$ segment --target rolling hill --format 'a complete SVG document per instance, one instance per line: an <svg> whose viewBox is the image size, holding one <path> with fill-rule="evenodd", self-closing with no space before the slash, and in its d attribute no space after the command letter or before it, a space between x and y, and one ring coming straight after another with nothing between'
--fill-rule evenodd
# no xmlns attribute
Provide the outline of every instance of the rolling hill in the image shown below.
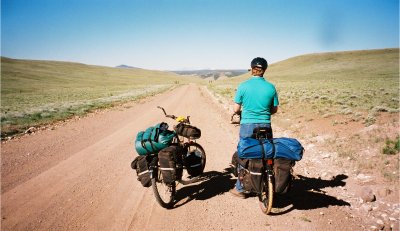
<svg viewBox="0 0 400 231"><path fill-rule="evenodd" d="M137 68L113 68L66 62L50 61L20 60L1 57L1 86L2 112L1 119L2 135L20 132L29 127L84 114L97 108L106 107L118 103L136 99L167 90L177 84L194 83L204 83L203 79L192 76L183 76L171 72L153 71ZM357 115L359 111L369 112L380 111L399 112L399 48L390 49L336 52L304 55L295 57L270 65L265 76L270 81L274 83L279 93L281 104L294 108L298 107L299 113L307 107L324 116L337 113L344 113ZM247 73L238 76L214 81L209 85L211 89L231 100L238 84L251 76ZM180 72L179 74L210 75L208 72ZM210 76L221 75L212 72Z"/></svg>
<svg viewBox="0 0 400 231"><path fill-rule="evenodd" d="M391 49L351 51L311 54L294 57L271 65L264 76L276 86L281 103L290 107L299 107L299 113L309 105L310 109L322 115L341 113L356 114L360 112L372 113L378 111L399 112L399 48ZM248 73L237 77L216 81L211 87L218 93L231 100L238 85L250 77Z"/></svg>
<svg viewBox="0 0 400 231"><path fill-rule="evenodd" d="M375 76L377 73L394 76L399 72L399 48L393 48L391 49L370 50L350 51L336 52L309 54L298 56L276 63L270 65L265 75L268 78L279 81L278 78L298 79L303 77L306 78L320 78L324 79L328 76L343 78L350 74L354 77ZM238 81L242 81L250 76L247 72L246 74L235 77L230 80Z"/></svg>
<svg viewBox="0 0 400 231"><path fill-rule="evenodd" d="M201 79L193 77L184 77L173 73L140 69L122 68L114 68L81 64L77 63L52 61L20 60L1 57L1 86L2 114L1 119L2 133L12 133L50 121L68 118L75 115L83 114L94 109L111 105L115 103L136 99L147 95L166 90L175 85L201 81Z"/></svg>
<svg viewBox="0 0 400 231"><path fill-rule="evenodd" d="M182 75L196 76L204 79L206 78L210 78L214 80L232 77L241 75L249 71L245 70L238 70L240 69L234 70L212 70L206 69L204 70L197 70L177 71L171 71L177 74Z"/></svg>

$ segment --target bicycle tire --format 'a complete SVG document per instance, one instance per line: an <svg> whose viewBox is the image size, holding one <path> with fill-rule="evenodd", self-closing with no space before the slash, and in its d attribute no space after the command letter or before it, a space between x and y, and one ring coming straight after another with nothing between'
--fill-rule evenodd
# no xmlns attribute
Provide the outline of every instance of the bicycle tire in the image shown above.
<svg viewBox="0 0 400 231"><path fill-rule="evenodd" d="M259 206L263 213L267 215L271 213L273 203L274 195L274 186L272 180L268 177L267 177L263 184L262 190L260 194L259 195Z"/></svg>
<svg viewBox="0 0 400 231"><path fill-rule="evenodd" d="M163 182L161 171L157 168L157 172L156 176L151 179L152 186L153 192L157 202L163 207L166 208L171 208L173 205L174 200L176 192L176 185L174 181L172 184L168 184L168 185Z"/></svg>
<svg viewBox="0 0 400 231"><path fill-rule="evenodd" d="M196 153L200 153L201 157L201 165L202 163L201 175L204 171L204 170L206 163L206 154L203 147L200 144L196 143L187 143L186 146L186 153L190 152L192 151L191 147L195 148L198 152Z"/></svg>

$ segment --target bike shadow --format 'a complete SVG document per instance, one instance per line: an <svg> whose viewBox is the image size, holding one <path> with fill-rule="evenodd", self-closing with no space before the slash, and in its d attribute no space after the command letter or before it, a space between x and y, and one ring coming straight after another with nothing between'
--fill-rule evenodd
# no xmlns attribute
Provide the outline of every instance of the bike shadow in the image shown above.
<svg viewBox="0 0 400 231"><path fill-rule="evenodd" d="M332 196L328 195L322 189L330 187L343 187L347 183L343 181L349 177L343 174L339 174L331 180L325 180L318 178L312 178L300 175L297 175L293 181L291 190L286 194L282 195L276 194L274 204L275 211L270 215L279 215L287 213L295 209L300 210L308 210L327 207L332 206L350 206L350 203ZM288 209L284 209L288 207L288 206L292 206Z"/></svg>
<svg viewBox="0 0 400 231"><path fill-rule="evenodd" d="M224 172L212 171L207 172L203 173L195 183L185 186L177 190L175 197L175 203L174 208L180 207L193 200L206 200L211 198L215 196L223 194L231 189L236 182L236 178L232 178L230 171L226 168Z"/></svg>

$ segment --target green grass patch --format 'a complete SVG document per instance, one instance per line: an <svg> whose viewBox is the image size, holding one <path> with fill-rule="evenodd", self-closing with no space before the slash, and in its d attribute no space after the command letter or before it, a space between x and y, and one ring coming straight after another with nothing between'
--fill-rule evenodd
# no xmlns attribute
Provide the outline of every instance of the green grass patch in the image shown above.
<svg viewBox="0 0 400 231"><path fill-rule="evenodd" d="M388 155L394 155L400 152L400 137L398 137L394 140L387 139L385 142L385 145L382 150L382 153Z"/></svg>

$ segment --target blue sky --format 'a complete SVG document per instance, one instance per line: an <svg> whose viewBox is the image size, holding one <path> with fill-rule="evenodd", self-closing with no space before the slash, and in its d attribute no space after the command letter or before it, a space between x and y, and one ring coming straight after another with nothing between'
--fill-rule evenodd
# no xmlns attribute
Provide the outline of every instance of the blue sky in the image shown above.
<svg viewBox="0 0 400 231"><path fill-rule="evenodd" d="M116 66L122 64L149 69L163 70L212 69L247 69L252 58L262 56L272 63L303 54L336 51L388 48L399 47L399 0L1 0L1 55L11 58L68 61L107 66Z"/></svg>

